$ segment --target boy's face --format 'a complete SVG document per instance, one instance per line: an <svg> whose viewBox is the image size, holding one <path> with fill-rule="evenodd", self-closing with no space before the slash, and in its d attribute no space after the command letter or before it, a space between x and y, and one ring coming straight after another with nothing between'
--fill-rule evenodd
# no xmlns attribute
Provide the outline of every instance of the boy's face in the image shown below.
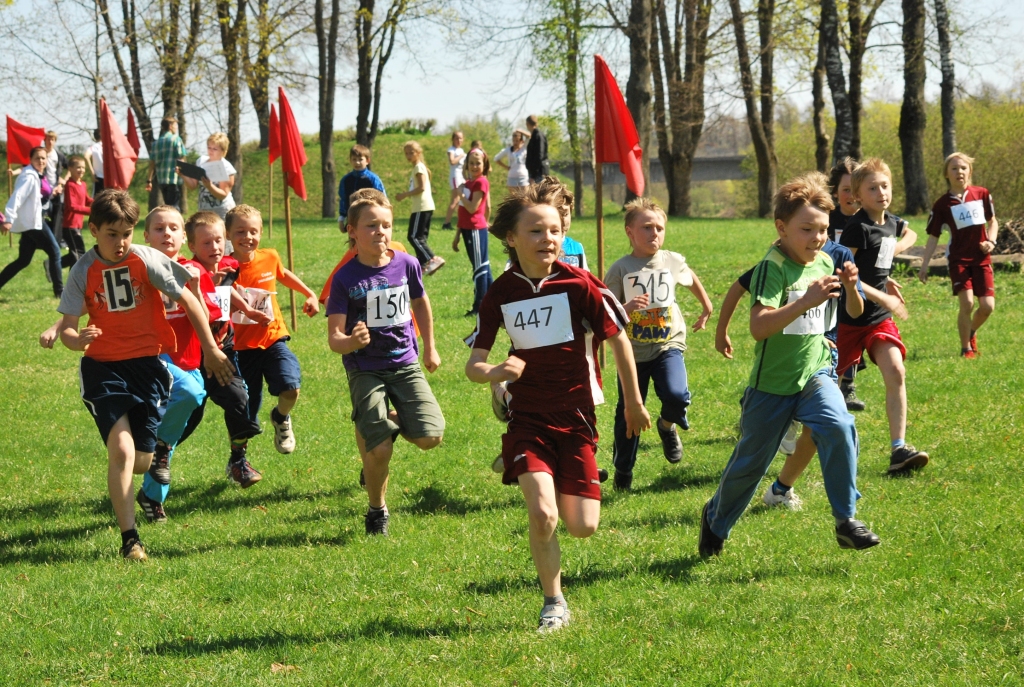
<svg viewBox="0 0 1024 687"><path fill-rule="evenodd" d="M100 225L90 222L89 228L92 235L96 240L96 248L101 258L109 262L119 262L125 257L132 243L134 227L126 222L114 223Z"/></svg>
<svg viewBox="0 0 1024 687"><path fill-rule="evenodd" d="M223 226L219 225L198 224L194 230L194 239L188 243L189 248L196 260L209 270L214 271L224 254L225 242L225 232Z"/></svg>
<svg viewBox="0 0 1024 687"><path fill-rule="evenodd" d="M507 235L506 241L509 246L515 249L519 261L522 265L549 270L555 263L561 254L564 235L559 209L549 205L538 205L526 209L521 212L517 221L515 230Z"/></svg>
<svg viewBox="0 0 1024 687"><path fill-rule="evenodd" d="M80 181L84 176L86 170L84 161L76 160L70 164L70 178L74 181Z"/></svg>
<svg viewBox="0 0 1024 687"><path fill-rule="evenodd" d="M779 238L779 243L785 253L794 261L803 264L811 264L826 241L828 237L827 231L829 223L828 213L816 207L806 206L797 211L787 222L777 219L775 223Z"/></svg>
<svg viewBox="0 0 1024 687"><path fill-rule="evenodd" d="M31 166L41 174L43 173L46 167L47 159L47 152L44 150L37 150L30 160Z"/></svg>
<svg viewBox="0 0 1024 687"><path fill-rule="evenodd" d="M863 179L855 192L856 199L860 202L861 206L867 210L875 212L885 211L889 206L892 200L891 181L888 176L880 172L872 172Z"/></svg>
<svg viewBox="0 0 1024 687"><path fill-rule="evenodd" d="M163 253L170 258L177 258L184 241L185 237L182 219L176 212L158 212L151 219L148 227L144 233L144 239L149 246Z"/></svg>
<svg viewBox="0 0 1024 687"><path fill-rule="evenodd" d="M354 170L359 171L363 171L368 167L369 159L364 155L357 153L350 155L350 162Z"/></svg>
<svg viewBox="0 0 1024 687"><path fill-rule="evenodd" d="M842 214L849 216L855 215L860 205L854 196L852 188L852 178L850 174L844 174L838 185L837 192L837 199L839 203Z"/></svg>
<svg viewBox="0 0 1024 687"><path fill-rule="evenodd" d="M626 226L626 232L634 252L637 256L653 256L660 250L663 245L665 237L665 216L658 212L651 210L646 210L637 216L633 223Z"/></svg>
<svg viewBox="0 0 1024 687"><path fill-rule="evenodd" d="M44 145L47 151L52 150L57 140L57 135L46 135L44 141Z"/></svg>
<svg viewBox="0 0 1024 687"><path fill-rule="evenodd" d="M229 234L229 238L235 251L241 254L246 255L253 253L258 247L261 239L262 223L258 218L253 217L235 216Z"/></svg>
<svg viewBox="0 0 1024 687"><path fill-rule="evenodd" d="M360 211L357 225L349 227L350 237L354 240L358 255L370 258L378 258L386 252L391 241L392 233L393 214L390 209L377 206L367 206Z"/></svg>
<svg viewBox="0 0 1024 687"><path fill-rule="evenodd" d="M959 191L964 189L969 184L971 176L971 165L961 158L958 157L951 160L947 165L946 176L950 183L951 188Z"/></svg>

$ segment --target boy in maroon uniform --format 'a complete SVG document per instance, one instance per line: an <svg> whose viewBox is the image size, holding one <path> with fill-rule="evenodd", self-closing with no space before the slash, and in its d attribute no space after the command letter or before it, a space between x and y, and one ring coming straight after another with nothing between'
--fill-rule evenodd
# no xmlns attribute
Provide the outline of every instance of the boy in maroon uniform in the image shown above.
<svg viewBox="0 0 1024 687"><path fill-rule="evenodd" d="M946 157L945 169L948 191L934 203L926 230L929 236L919 274L921 283L927 283L929 263L944 229L950 233L947 254L953 293L959 300L958 328L961 345L961 356L972 359L978 355L976 333L994 311L994 283L991 256L997 241L999 226L994 214L992 199L987 189L970 185L974 159L962 153L955 152ZM978 301L978 309L974 311L975 296Z"/></svg>
<svg viewBox="0 0 1024 687"><path fill-rule="evenodd" d="M479 322L465 374L476 383L509 382L509 423L503 439L504 484L518 483L528 507L530 548L545 596L538 631L558 630L569 622L570 615L560 588L560 553L556 532L559 517L573 537L588 537L595 532L599 522L601 490L595 455L597 436L594 406L604 401L594 354L594 339L609 341L623 388L628 436L650 428L651 420L641 400L631 346L623 330L628 319L621 306L599 280L586 271L558 262L564 235L565 220L558 203L547 198L539 186L529 186L508 197L499 208L490 232L504 243L514 264L489 289L480 308ZM512 343L512 354L496 366L486 363L500 326L505 328Z"/></svg>

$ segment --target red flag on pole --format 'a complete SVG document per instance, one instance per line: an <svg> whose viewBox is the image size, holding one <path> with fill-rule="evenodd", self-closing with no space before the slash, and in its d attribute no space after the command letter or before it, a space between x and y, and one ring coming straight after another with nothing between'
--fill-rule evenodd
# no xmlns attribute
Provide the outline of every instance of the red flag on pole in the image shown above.
<svg viewBox="0 0 1024 687"><path fill-rule="evenodd" d="M296 195L306 201L307 195L302 170L302 166L307 162L307 158L298 128L283 87L279 87L280 125L280 140L282 168L286 175L288 186L292 188Z"/></svg>
<svg viewBox="0 0 1024 687"><path fill-rule="evenodd" d="M127 118L127 130L126 135L128 141L136 155L136 160L141 147L141 146L133 113L133 109L129 108Z"/></svg>
<svg viewBox="0 0 1024 687"><path fill-rule="evenodd" d="M129 186L135 171L137 156L127 138L122 132L114 116L105 101L101 99L101 113L100 124L103 153L104 179L104 187L126 190Z"/></svg>
<svg viewBox="0 0 1024 687"><path fill-rule="evenodd" d="M643 194L645 184L641 165L642 151L639 145L639 139L635 124L613 75L602 57L595 54L595 112L594 151L597 164L608 162L618 162L620 170L626 177L626 186L638 196Z"/></svg>
<svg viewBox="0 0 1024 687"><path fill-rule="evenodd" d="M32 148L42 146L45 138L45 130L41 128L30 127L20 123L7 115L7 150L8 164L15 164L28 165L30 161L29 154Z"/></svg>
<svg viewBox="0 0 1024 687"><path fill-rule="evenodd" d="M268 161L270 165L281 156L281 148L280 127L276 107L272 103L270 107L269 130L269 142Z"/></svg>

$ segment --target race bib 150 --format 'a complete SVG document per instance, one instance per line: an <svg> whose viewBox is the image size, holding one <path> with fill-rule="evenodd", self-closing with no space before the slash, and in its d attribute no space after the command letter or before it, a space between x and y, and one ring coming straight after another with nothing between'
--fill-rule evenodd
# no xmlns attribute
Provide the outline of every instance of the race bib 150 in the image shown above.
<svg viewBox="0 0 1024 687"><path fill-rule="evenodd" d="M963 229L979 225L985 224L985 220L984 205L982 200L975 200L951 207L950 210L957 229Z"/></svg>
<svg viewBox="0 0 1024 687"><path fill-rule="evenodd" d="M367 326L371 328L378 328L404 324L412 319L409 293L407 284L402 284L401 286L385 289L372 290L367 292Z"/></svg>
<svg viewBox="0 0 1024 687"><path fill-rule="evenodd" d="M505 304L501 306L505 327L516 349L523 350L565 343L574 339L568 297L566 293L561 293Z"/></svg>

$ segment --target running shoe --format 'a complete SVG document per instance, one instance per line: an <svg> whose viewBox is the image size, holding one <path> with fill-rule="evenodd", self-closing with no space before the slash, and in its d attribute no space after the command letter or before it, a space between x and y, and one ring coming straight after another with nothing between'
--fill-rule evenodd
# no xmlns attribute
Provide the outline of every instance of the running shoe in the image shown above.
<svg viewBox="0 0 1024 687"><path fill-rule="evenodd" d="M170 448L162 442L158 442L155 449L153 458L148 473L153 480L162 485L169 485L171 480L171 475L169 467L169 458Z"/></svg>
<svg viewBox="0 0 1024 687"><path fill-rule="evenodd" d="M908 470L921 468L927 465L929 461L929 456L926 452L918 451L913 445L905 444L893 450L890 457L890 465L888 469L888 474L894 474L908 471Z"/></svg>
<svg viewBox="0 0 1024 687"><path fill-rule="evenodd" d="M707 558L720 555L724 545L724 540L712 531L709 524L707 512L711 501L707 502L702 510L698 545L699 555L703 558Z"/></svg>
<svg viewBox="0 0 1024 687"><path fill-rule="evenodd" d="M141 508L148 523L163 524L167 522L167 516L161 503L148 497L140 487L137 494L136 501Z"/></svg>
<svg viewBox="0 0 1024 687"><path fill-rule="evenodd" d="M779 452L787 456L791 455L795 452L797 441L801 428L800 422L794 421L790 424L779 448Z"/></svg>
<svg viewBox="0 0 1024 687"><path fill-rule="evenodd" d="M852 383L841 385L841 390L843 394L845 403L848 411L855 412L863 411L866 407L865 402L858 398L855 392L857 387Z"/></svg>
<svg viewBox="0 0 1024 687"><path fill-rule="evenodd" d="M446 264L445 260L439 256L435 256L425 265L423 271L426 276L429 276L433 274Z"/></svg>
<svg viewBox="0 0 1024 687"><path fill-rule="evenodd" d="M492 410L496 418L502 422L509 422L508 414L509 404L512 395L507 391L507 382L496 383L498 384L491 383L491 404Z"/></svg>
<svg viewBox="0 0 1024 687"><path fill-rule="evenodd" d="M762 498L763 503L768 507L783 506L794 511L798 511L802 509L802 501L792 487L782 494L777 494L774 489L774 485L770 485Z"/></svg>
<svg viewBox="0 0 1024 687"><path fill-rule="evenodd" d="M677 464L682 460L683 452L683 448L676 426L673 424L669 429L661 429L660 422L656 422L657 430L662 442L663 454L666 460L671 464Z"/></svg>
<svg viewBox="0 0 1024 687"><path fill-rule="evenodd" d="M498 474L503 474L504 468L503 457L499 453L492 463L491 466L492 471Z"/></svg>
<svg viewBox="0 0 1024 687"><path fill-rule="evenodd" d="M226 476L235 484L244 489L249 487L259 482L262 478L262 474L254 469L244 456L238 460L233 459L228 462L226 469Z"/></svg>
<svg viewBox="0 0 1024 687"><path fill-rule="evenodd" d="M632 473L627 473L615 471L613 481L613 488L617 491L631 491L633 477Z"/></svg>
<svg viewBox="0 0 1024 687"><path fill-rule="evenodd" d="M540 633L545 633L557 631L565 627L569 624L571 617L570 611L564 603L557 603L543 606L540 616L538 631Z"/></svg>
<svg viewBox="0 0 1024 687"><path fill-rule="evenodd" d="M276 418L280 416L275 408L271 413L271 421L275 431L274 438L275 447L278 452L282 454L290 454L295 450L296 442L292 427L290 415L286 416L279 422Z"/></svg>
<svg viewBox="0 0 1024 687"><path fill-rule="evenodd" d="M835 527L836 537L840 548L860 550L872 547L878 545L880 541L879 537L874 533L867 529L863 523L857 520L851 519Z"/></svg>
<svg viewBox="0 0 1024 687"><path fill-rule="evenodd" d="M121 557L127 560L131 560L144 561L148 559L142 542L138 538L133 538L119 549Z"/></svg>
<svg viewBox="0 0 1024 687"><path fill-rule="evenodd" d="M976 332L971 335L969 342L969 347L976 355L980 355L980 352L978 348L976 336Z"/></svg>
<svg viewBox="0 0 1024 687"><path fill-rule="evenodd" d="M367 535L375 535L388 536L389 512L384 508L379 510L373 509L369 509L365 517L365 529Z"/></svg>

